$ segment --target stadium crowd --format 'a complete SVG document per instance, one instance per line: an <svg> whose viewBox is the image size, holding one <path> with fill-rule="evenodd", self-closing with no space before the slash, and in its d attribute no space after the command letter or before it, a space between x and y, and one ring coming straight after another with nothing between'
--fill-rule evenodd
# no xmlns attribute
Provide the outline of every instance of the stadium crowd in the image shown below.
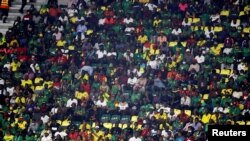
<svg viewBox="0 0 250 141"><path fill-rule="evenodd" d="M250 125L250 93L249 73L248 69L250 60L250 19L249 15L250 1L246 0L124 0L107 1L109 2L86 0L69 0L68 6L59 6L56 1L52 1L38 9L33 6L24 14L23 18L18 17L5 36L0 34L0 135L0 140L11 141L105 141L206 141L208 125L220 124Z"/></svg>

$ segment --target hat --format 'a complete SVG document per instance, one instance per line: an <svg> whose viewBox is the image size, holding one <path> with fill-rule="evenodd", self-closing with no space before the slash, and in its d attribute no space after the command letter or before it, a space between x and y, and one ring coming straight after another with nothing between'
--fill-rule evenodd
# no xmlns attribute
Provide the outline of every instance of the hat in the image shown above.
<svg viewBox="0 0 250 141"><path fill-rule="evenodd" d="M97 126L94 128L98 129L101 127Z"/></svg>
<svg viewBox="0 0 250 141"><path fill-rule="evenodd" d="M186 52L190 52L190 49L186 49Z"/></svg>

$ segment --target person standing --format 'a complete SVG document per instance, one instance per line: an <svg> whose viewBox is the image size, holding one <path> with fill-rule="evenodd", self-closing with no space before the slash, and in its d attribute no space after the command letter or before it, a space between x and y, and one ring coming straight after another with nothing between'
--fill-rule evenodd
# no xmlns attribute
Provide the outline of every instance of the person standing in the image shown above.
<svg viewBox="0 0 250 141"><path fill-rule="evenodd" d="M3 20L3 23L7 23L6 22L8 16L9 10L10 1L8 0L0 0L0 11L1 9L0 19Z"/></svg>
<svg viewBox="0 0 250 141"><path fill-rule="evenodd" d="M22 0L22 4L20 9L19 12L22 13L23 13L23 10L27 3L27 0Z"/></svg>

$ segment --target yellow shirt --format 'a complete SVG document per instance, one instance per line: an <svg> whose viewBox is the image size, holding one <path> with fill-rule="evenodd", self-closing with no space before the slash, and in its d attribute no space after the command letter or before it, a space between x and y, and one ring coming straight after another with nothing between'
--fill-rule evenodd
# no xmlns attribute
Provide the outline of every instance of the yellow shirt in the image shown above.
<svg viewBox="0 0 250 141"><path fill-rule="evenodd" d="M21 122L18 122L17 124L19 129L23 130L26 129L27 122L25 121Z"/></svg>
<svg viewBox="0 0 250 141"><path fill-rule="evenodd" d="M4 141L14 141L14 136L12 135L5 135L4 137Z"/></svg>
<svg viewBox="0 0 250 141"><path fill-rule="evenodd" d="M20 104L18 103L23 103L24 105L25 101L25 97L16 97L15 102L15 103Z"/></svg>
<svg viewBox="0 0 250 141"><path fill-rule="evenodd" d="M99 132L95 131L92 135L93 135L93 141L98 141L98 140L101 136L104 137L104 132L102 131L97 131Z"/></svg>
<svg viewBox="0 0 250 141"><path fill-rule="evenodd" d="M41 86L37 86L36 85L35 90L39 90L37 91L42 90L44 89L44 86L42 84Z"/></svg>
<svg viewBox="0 0 250 141"><path fill-rule="evenodd" d="M22 80L21 82L21 86L25 87L26 84L31 85L34 83L29 79L27 80Z"/></svg>
<svg viewBox="0 0 250 141"><path fill-rule="evenodd" d="M221 47L212 47L211 49L211 53L217 56L220 55L221 49Z"/></svg>
<svg viewBox="0 0 250 141"><path fill-rule="evenodd" d="M36 77L34 81L35 84L37 84L41 82L42 80L43 82L43 78L39 77Z"/></svg>
<svg viewBox="0 0 250 141"><path fill-rule="evenodd" d="M87 92L83 92L77 91L75 93L75 97L80 100L83 99L88 99L89 96Z"/></svg>
<svg viewBox="0 0 250 141"><path fill-rule="evenodd" d="M208 115L204 114L203 115L201 120L204 124L208 123L211 118L211 114L206 114Z"/></svg>
<svg viewBox="0 0 250 141"><path fill-rule="evenodd" d="M15 63L17 62L13 62L9 65L11 66L11 71L16 72L14 71L18 71L17 70L20 66L21 65L20 62Z"/></svg>
<svg viewBox="0 0 250 141"><path fill-rule="evenodd" d="M104 140L109 139L107 140L111 140L112 135L111 134L108 134L104 135Z"/></svg>
<svg viewBox="0 0 250 141"><path fill-rule="evenodd" d="M60 40L58 41L57 42L57 47L61 47L65 46L66 42L65 40Z"/></svg>
<svg viewBox="0 0 250 141"><path fill-rule="evenodd" d="M148 41L148 37L145 35L139 35L138 39L137 39L139 43L143 44Z"/></svg>
<svg viewBox="0 0 250 141"><path fill-rule="evenodd" d="M158 113L154 115L157 120L166 120L167 118L167 114L165 113L162 114Z"/></svg>
<svg viewBox="0 0 250 141"><path fill-rule="evenodd" d="M47 83L49 89L50 88L51 88L53 84L53 82L51 81L46 81L43 83L44 87Z"/></svg>
<svg viewBox="0 0 250 141"><path fill-rule="evenodd" d="M87 122L86 127L86 129L89 130L91 129L90 123L89 125ZM79 127L79 130L82 130L83 126L83 125L82 123Z"/></svg>

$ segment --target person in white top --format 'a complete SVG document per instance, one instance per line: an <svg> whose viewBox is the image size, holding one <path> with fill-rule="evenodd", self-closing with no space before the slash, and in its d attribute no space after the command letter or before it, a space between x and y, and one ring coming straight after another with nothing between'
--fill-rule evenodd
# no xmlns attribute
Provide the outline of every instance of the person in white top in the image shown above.
<svg viewBox="0 0 250 141"><path fill-rule="evenodd" d="M132 17L126 16L123 20L123 21L125 24L129 24L134 22L134 19Z"/></svg>
<svg viewBox="0 0 250 141"><path fill-rule="evenodd" d="M182 23L182 26L185 26L183 27L187 26L191 26L191 22L187 19L189 18L185 18Z"/></svg>
<svg viewBox="0 0 250 141"><path fill-rule="evenodd" d="M43 113L43 114L40 119L42 119L40 120L44 123L42 124L47 124L50 120L50 118L47 114Z"/></svg>
<svg viewBox="0 0 250 141"><path fill-rule="evenodd" d="M196 60L198 64L201 64L205 62L205 56L204 55L200 53L200 54L195 57Z"/></svg>
<svg viewBox="0 0 250 141"><path fill-rule="evenodd" d="M95 105L100 108L105 108L107 106L107 102L103 100L105 99L101 96L99 100L96 101Z"/></svg>
<svg viewBox="0 0 250 141"><path fill-rule="evenodd" d="M213 109L213 113L219 112L223 112L223 106L222 108L218 102L215 107Z"/></svg>
<svg viewBox="0 0 250 141"><path fill-rule="evenodd" d="M240 23L237 19L233 19L230 24L231 28L232 27L238 28L236 27L240 26Z"/></svg>
<svg viewBox="0 0 250 141"><path fill-rule="evenodd" d="M78 103L77 98L76 100L72 94L72 97L69 99L68 100L66 104L67 109L68 108L71 108L73 103L74 104L77 106Z"/></svg>
<svg viewBox="0 0 250 141"><path fill-rule="evenodd" d="M239 99L243 96L243 92L238 89L239 90L234 90L232 94L232 98L233 97L237 99Z"/></svg>
<svg viewBox="0 0 250 141"><path fill-rule="evenodd" d="M137 80L137 79L132 72L129 78L128 77L127 83L128 85L133 86L136 84Z"/></svg>
<svg viewBox="0 0 250 141"><path fill-rule="evenodd" d="M152 3L146 3L145 6L146 7L149 9L147 10L154 11L154 9L158 8L156 7L158 6Z"/></svg>
<svg viewBox="0 0 250 141"><path fill-rule="evenodd" d="M60 128L59 131L55 132L54 137L58 136L59 135L62 139L66 139L64 138L67 137L67 133Z"/></svg>
<svg viewBox="0 0 250 141"><path fill-rule="evenodd" d="M191 98L189 96L185 95L182 97L181 98L181 103L180 101L181 106L186 106L190 107L191 105Z"/></svg>
<svg viewBox="0 0 250 141"><path fill-rule="evenodd" d="M176 36L180 35L182 32L181 28L177 28L177 27L173 29L171 33Z"/></svg>
<svg viewBox="0 0 250 141"><path fill-rule="evenodd" d="M54 115L58 113L59 108L59 104L58 103L56 104L55 105L52 109L51 108L50 115Z"/></svg>
<svg viewBox="0 0 250 141"><path fill-rule="evenodd" d="M206 38L212 38L211 34L212 35L214 35L214 29L213 31L212 27L208 26L208 30L205 31L205 34Z"/></svg>
<svg viewBox="0 0 250 141"><path fill-rule="evenodd" d="M69 7L67 11L69 17L72 17L78 13L77 8L76 10L75 5L72 5L70 9Z"/></svg>
<svg viewBox="0 0 250 141"><path fill-rule="evenodd" d="M118 106L120 111L126 111L126 110L129 106L127 102L126 102L124 98L121 102L119 102Z"/></svg>
<svg viewBox="0 0 250 141"><path fill-rule="evenodd" d="M100 59L104 58L107 54L107 51L103 49L100 49L96 51L97 58Z"/></svg>
<svg viewBox="0 0 250 141"><path fill-rule="evenodd" d="M138 135L138 133L135 133L135 135L133 137L129 138L129 141L142 141L142 140Z"/></svg>
<svg viewBox="0 0 250 141"><path fill-rule="evenodd" d="M213 23L220 23L221 22L220 18L220 14L218 13L211 15L210 18Z"/></svg>
<svg viewBox="0 0 250 141"><path fill-rule="evenodd" d="M52 141L52 137L48 135L50 134L46 133L45 134L41 139L41 141Z"/></svg>

